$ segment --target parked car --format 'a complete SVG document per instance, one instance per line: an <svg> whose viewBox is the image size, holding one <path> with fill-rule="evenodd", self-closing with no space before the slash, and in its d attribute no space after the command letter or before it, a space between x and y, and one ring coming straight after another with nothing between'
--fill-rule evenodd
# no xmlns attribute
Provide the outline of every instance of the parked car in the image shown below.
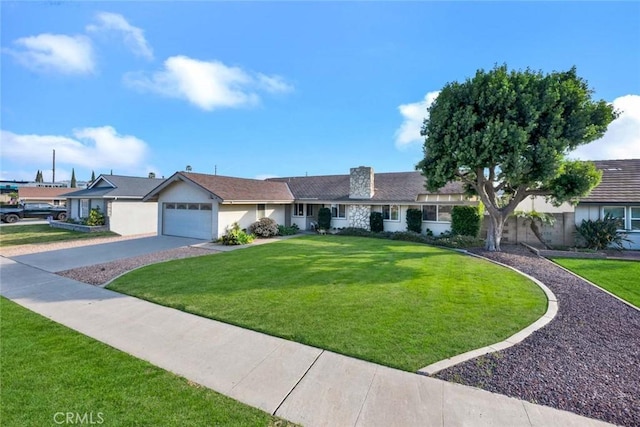
<svg viewBox="0 0 640 427"><path fill-rule="evenodd" d="M50 217L57 220L63 221L67 219L67 214L66 207L62 206L57 206L47 203L26 203L19 205L12 205L0 206L0 220L7 223L13 223L23 218L41 218L45 219Z"/></svg>

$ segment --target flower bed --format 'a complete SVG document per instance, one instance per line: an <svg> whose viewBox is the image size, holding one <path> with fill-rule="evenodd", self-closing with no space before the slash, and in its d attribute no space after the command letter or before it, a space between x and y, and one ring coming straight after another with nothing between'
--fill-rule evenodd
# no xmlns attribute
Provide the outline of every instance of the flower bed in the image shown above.
<svg viewBox="0 0 640 427"><path fill-rule="evenodd" d="M89 233L110 231L109 230L108 226L104 225L100 226L90 226L78 224L69 223L60 221L50 221L49 224L51 227L56 228L65 229L75 231Z"/></svg>

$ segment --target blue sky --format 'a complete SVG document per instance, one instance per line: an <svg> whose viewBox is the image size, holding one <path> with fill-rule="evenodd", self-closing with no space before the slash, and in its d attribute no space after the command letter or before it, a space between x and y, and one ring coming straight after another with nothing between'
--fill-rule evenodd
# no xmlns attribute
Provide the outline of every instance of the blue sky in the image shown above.
<svg viewBox="0 0 640 427"><path fill-rule="evenodd" d="M587 159L640 158L640 2L98 2L1 2L1 179L33 179L38 169L50 180L52 150L56 149L56 180L69 179L73 167L80 181L101 173L167 176L190 165L197 172L252 178L348 173L349 168L365 164L380 172L410 171L423 155L419 129L428 104L447 82L467 79L478 69L505 63L512 69L530 68L547 72L565 70L575 65L579 75L588 81L598 99L606 99L623 112L602 140L581 148L573 157Z"/></svg>

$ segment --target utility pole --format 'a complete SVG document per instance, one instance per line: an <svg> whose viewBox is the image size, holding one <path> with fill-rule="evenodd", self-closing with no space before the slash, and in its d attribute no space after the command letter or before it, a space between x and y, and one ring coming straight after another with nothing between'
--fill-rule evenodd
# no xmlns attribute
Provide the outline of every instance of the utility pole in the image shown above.
<svg viewBox="0 0 640 427"><path fill-rule="evenodd" d="M53 159L52 182L55 183L55 149L53 149Z"/></svg>

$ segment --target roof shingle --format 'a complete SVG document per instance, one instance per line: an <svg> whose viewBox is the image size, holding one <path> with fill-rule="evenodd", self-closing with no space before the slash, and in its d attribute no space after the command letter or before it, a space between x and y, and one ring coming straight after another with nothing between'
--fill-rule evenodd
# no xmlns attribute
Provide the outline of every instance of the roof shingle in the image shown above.
<svg viewBox="0 0 640 427"><path fill-rule="evenodd" d="M294 201L293 196L285 183L252 179L239 178L215 175L181 172L180 174L225 201L247 201L258 202L281 201Z"/></svg>
<svg viewBox="0 0 640 427"><path fill-rule="evenodd" d="M425 179L419 171L410 172L382 173L374 173L374 196L369 200L380 202L416 202L418 195L426 194L460 194L464 192L460 183L451 182L437 192L430 192L425 189ZM327 176L292 177L286 178L272 178L268 181L286 182L297 200L323 200L327 201L354 200L349 198L350 182L350 175L331 175Z"/></svg>
<svg viewBox="0 0 640 427"><path fill-rule="evenodd" d="M627 160L606 160L594 161L597 168L603 171L602 181L589 195L580 199L580 203L640 203L640 159L629 159Z"/></svg>

